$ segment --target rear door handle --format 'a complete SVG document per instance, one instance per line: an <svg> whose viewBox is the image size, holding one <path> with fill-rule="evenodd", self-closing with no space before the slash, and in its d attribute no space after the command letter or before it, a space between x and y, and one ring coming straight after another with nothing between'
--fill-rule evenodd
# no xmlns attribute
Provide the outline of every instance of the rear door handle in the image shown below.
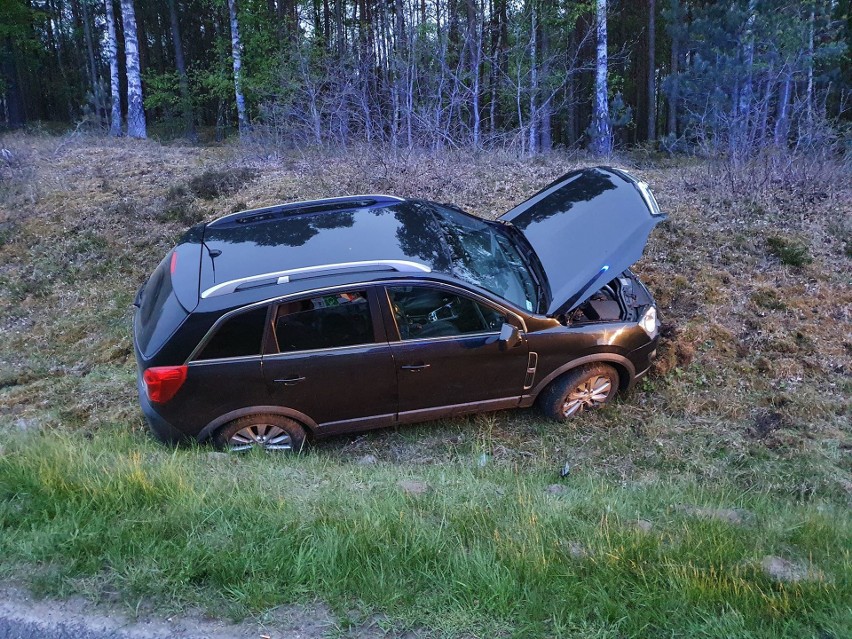
<svg viewBox="0 0 852 639"><path fill-rule="evenodd" d="M407 370L415 372L427 369L432 365L423 363L424 364L402 365L400 368L404 370Z"/></svg>
<svg viewBox="0 0 852 639"><path fill-rule="evenodd" d="M294 375L286 378L282 378L274 379L274 383L281 383L287 386L291 386L305 380L305 376L298 376Z"/></svg>

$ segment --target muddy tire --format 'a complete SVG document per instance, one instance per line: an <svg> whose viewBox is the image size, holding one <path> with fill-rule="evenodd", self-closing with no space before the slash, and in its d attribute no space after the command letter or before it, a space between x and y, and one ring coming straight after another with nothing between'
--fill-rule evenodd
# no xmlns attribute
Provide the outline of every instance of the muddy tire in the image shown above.
<svg viewBox="0 0 852 639"><path fill-rule="evenodd" d="M550 418L559 421L566 421L584 412L598 408L612 401L619 389L619 374L615 368L606 364L593 364L570 371L553 381L539 396L538 403L541 410Z"/></svg>
<svg viewBox="0 0 852 639"><path fill-rule="evenodd" d="M261 449L269 452L282 453L298 453L302 451L305 445L306 433L303 427L294 420L280 415L270 414L260 414L243 417L227 423L218 430L213 439L214 445L223 450L236 453L245 452L255 449Z"/></svg>

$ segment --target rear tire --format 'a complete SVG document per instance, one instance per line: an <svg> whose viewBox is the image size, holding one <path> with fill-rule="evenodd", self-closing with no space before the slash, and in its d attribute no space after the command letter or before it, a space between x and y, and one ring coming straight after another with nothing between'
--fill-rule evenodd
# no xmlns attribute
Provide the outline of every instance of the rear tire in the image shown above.
<svg viewBox="0 0 852 639"><path fill-rule="evenodd" d="M256 449L261 449L269 452L282 453L300 453L304 448L306 437L306 433L303 427L294 420L280 415L270 414L258 414L239 418L227 423L218 430L213 439L214 444L218 447L229 452L240 453Z"/></svg>
<svg viewBox="0 0 852 639"><path fill-rule="evenodd" d="M565 421L589 410L599 408L612 401L619 389L619 375L616 369L606 364L591 364L568 372L555 380L542 392L538 399L539 407L550 418L559 421Z"/></svg>

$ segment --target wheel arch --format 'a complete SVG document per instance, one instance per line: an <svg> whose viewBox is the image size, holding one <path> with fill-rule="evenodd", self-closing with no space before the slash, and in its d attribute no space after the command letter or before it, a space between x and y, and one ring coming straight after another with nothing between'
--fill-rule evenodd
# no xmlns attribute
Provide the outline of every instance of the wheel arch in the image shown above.
<svg viewBox="0 0 852 639"><path fill-rule="evenodd" d="M552 382L566 373L589 364L601 363L613 365L619 375L619 391L624 392L631 388L635 380L635 367L629 359L616 353L597 353L572 360L554 370L535 385L529 395L533 401Z"/></svg>
<svg viewBox="0 0 852 639"><path fill-rule="evenodd" d="M251 415L262 414L272 414L284 416L297 421L312 437L318 425L312 419L303 413L286 407L278 406L252 406L231 411L218 417L205 426L196 437L197 441L201 443L205 442L211 439L216 431L222 426L230 421Z"/></svg>

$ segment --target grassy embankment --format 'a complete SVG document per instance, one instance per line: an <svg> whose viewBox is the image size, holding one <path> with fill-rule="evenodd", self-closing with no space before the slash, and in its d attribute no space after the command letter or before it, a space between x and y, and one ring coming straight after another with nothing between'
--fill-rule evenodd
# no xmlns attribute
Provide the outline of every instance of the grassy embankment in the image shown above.
<svg viewBox="0 0 852 639"><path fill-rule="evenodd" d="M637 270L658 298L668 328L657 372L621 404L572 424L554 425L527 410L449 421L320 443L300 459L220 458L203 449L170 451L148 440L135 405L134 371L129 339L130 303L137 286L188 224L233 210L288 200L373 191L451 201L485 217L498 214L575 164L560 155L533 163L505 158L403 158L394 164L366 152L345 158L300 156L274 160L231 151L115 141L14 136L0 140L14 155L0 170L0 575L27 581L39 591L137 602L141 596L173 608L199 603L239 616L289 601L323 600L339 613L342 625L378 611L395 627L420 627L445 633L602 636L846 636L852 633L852 597L850 435L850 195L848 184L736 191L715 181L705 165L627 160L623 164L650 182L671 219L657 230ZM556 473L567 460L573 473L562 481Z"/></svg>

